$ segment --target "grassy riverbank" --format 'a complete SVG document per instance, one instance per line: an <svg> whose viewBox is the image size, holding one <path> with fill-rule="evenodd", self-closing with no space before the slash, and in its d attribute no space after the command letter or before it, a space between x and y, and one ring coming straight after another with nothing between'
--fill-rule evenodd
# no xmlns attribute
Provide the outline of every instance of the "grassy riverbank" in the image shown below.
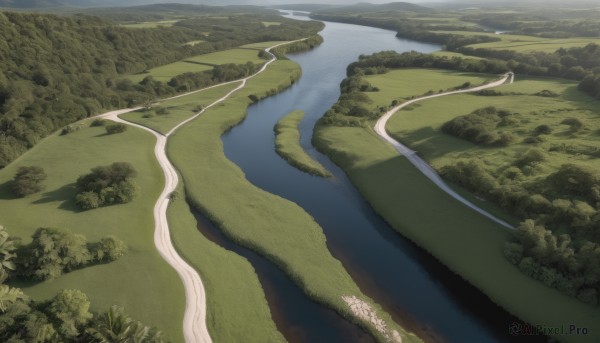
<svg viewBox="0 0 600 343"><path fill-rule="evenodd" d="M183 341L182 325L185 303L183 286L177 274L158 254L153 242L154 224L152 211L163 185L163 174L154 156L155 138L151 134L131 127L124 133L107 136L103 127L90 128L88 120L81 123L82 129L64 136L53 134L0 172L0 224L7 227L11 235L23 238L25 243L30 242L30 237L37 228L48 227L68 228L74 232L85 235L89 241L97 241L103 236L114 235L123 240L129 247L129 253L118 261L108 264L101 264L70 272L52 281L37 283L15 284L36 300L47 300L63 289L80 289L88 295L94 311L105 311L112 305L123 306L132 317L146 324L159 327L168 339L177 342ZM122 161L130 162L138 172L136 182L139 188L138 196L131 203L112 206L81 212L74 203L75 191L74 184L79 176L87 173L94 167ZM48 175L45 191L24 198L15 199L10 190L10 182L19 166L42 166Z"/></svg>
<svg viewBox="0 0 600 343"><path fill-rule="evenodd" d="M239 168L225 157L221 138L222 134L245 118L247 108L251 103L249 96L262 98L288 86L300 75L299 65L290 61L276 61L263 73L249 81L247 86L224 103L217 106L183 128L172 137L168 148L169 156L181 173L190 199L195 205L234 241L257 251L277 264L312 298L327 305L352 320L358 321L341 297L345 295L354 295L372 304L371 300L363 295L338 260L332 257L326 245L326 240L322 230L309 215L296 204L261 190L248 182ZM413 335L404 333L379 306L373 304L390 329L401 331L405 342L418 341ZM381 341L385 339L373 327L363 322L364 326Z"/></svg>
<svg viewBox="0 0 600 343"><path fill-rule="evenodd" d="M278 122L274 128L276 137L275 142L276 152L291 165L301 170L313 175L325 177L329 177L332 175L321 164L309 156L304 150L300 143L300 136L299 125L305 113L301 111L294 111L287 115Z"/></svg>
<svg viewBox="0 0 600 343"><path fill-rule="evenodd" d="M186 201L181 183L177 191L181 194L179 199L171 202L168 211L168 218L174 245L180 254L199 272L206 291L207 299L207 323L209 331L214 342L285 342L285 339L277 329L274 323L259 280L251 264L243 258L218 246L198 232L197 223Z"/></svg>
<svg viewBox="0 0 600 343"><path fill-rule="evenodd" d="M240 81L196 92L196 93L174 99L163 101L153 105L151 109L126 113L120 116L122 119L148 127L160 133L165 134L182 122L201 111L203 108L221 98L240 85Z"/></svg>
<svg viewBox="0 0 600 343"><path fill-rule="evenodd" d="M368 127L351 127L329 126L321 123L317 126L313 140L318 149L329 156L346 171L352 181L377 212L399 232L425 249L447 266L484 292L495 302L524 320L535 324L557 326L572 324L590 329L590 335L561 337L567 341L587 342L599 339L598 324L600 317L600 310L565 295L525 275L503 256L504 244L510 236L509 232L459 203L440 190L391 147L377 136L371 128L375 121L370 121ZM412 111L397 113L396 126L391 126L391 131L400 131L400 123L413 126L412 135L401 135L420 144L419 149L423 149L427 158L436 158L445 151L452 150L455 145L434 144L437 136L433 131L435 126L430 123L430 117L451 115L456 107L471 106L469 101L476 96L465 95L460 98L437 98L435 109L425 102L414 107ZM447 76L447 72L428 71L437 74L427 88L439 88L437 79ZM420 81L407 77L397 79L399 89ZM395 96L404 98L421 94L418 88L411 92L394 92ZM494 97L479 97L492 104ZM510 85L498 90L509 91ZM410 118L401 117L407 113ZM426 112L427 107L434 113Z"/></svg>

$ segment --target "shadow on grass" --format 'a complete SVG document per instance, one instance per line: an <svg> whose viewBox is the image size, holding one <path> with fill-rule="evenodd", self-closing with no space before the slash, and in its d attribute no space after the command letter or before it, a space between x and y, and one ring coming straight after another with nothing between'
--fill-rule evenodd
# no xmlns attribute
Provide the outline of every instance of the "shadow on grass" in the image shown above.
<svg viewBox="0 0 600 343"><path fill-rule="evenodd" d="M13 200L18 198L19 197L15 196L12 190L12 181L8 181L0 185L0 200Z"/></svg>
<svg viewBox="0 0 600 343"><path fill-rule="evenodd" d="M76 190L75 183L71 183L52 191L45 192L40 199L37 200L31 203L34 204L45 204L55 202L61 202L59 208L65 210L75 212L81 212L81 209L75 204L75 200Z"/></svg>
<svg viewBox="0 0 600 343"><path fill-rule="evenodd" d="M430 127L424 127L417 130L409 132L404 132L400 135L394 134L391 136L418 152L421 157L425 156L429 159L442 157L449 153L465 152L473 148L472 144L468 142L448 135L438 130L436 130Z"/></svg>

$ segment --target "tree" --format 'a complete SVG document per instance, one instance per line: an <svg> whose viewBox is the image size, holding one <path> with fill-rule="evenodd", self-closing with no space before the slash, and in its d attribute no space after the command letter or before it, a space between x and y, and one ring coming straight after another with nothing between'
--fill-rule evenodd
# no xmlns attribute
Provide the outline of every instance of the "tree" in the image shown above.
<svg viewBox="0 0 600 343"><path fill-rule="evenodd" d="M127 254L128 248L126 244L115 236L110 235L101 239L100 243L96 246L95 252L96 258L100 261L114 261L118 259Z"/></svg>
<svg viewBox="0 0 600 343"><path fill-rule="evenodd" d="M4 283L9 276L10 273L15 271L16 267L13 260L16 256L15 252L16 248L15 241L10 238L8 232L4 226L0 225L0 284Z"/></svg>
<svg viewBox="0 0 600 343"><path fill-rule="evenodd" d="M94 322L91 327L86 330L87 334L92 337L92 342L105 343L121 342L126 343L162 343L162 333L154 328L147 327L140 322L134 321L124 312L123 308L116 306L112 306L107 312L99 316Z"/></svg>
<svg viewBox="0 0 600 343"><path fill-rule="evenodd" d="M91 260L91 255L87 246L87 240L83 235L73 234L70 230L51 228L40 228L34 233L32 242L27 250L29 256L25 259L24 264L27 269L26 273L35 279L40 280L44 280L56 278L66 272L85 265Z"/></svg>
<svg viewBox="0 0 600 343"><path fill-rule="evenodd" d="M43 168L36 166L32 166L28 167L20 167L17 172L14 178L13 183L13 190L16 195L20 197L24 197L28 195L36 193L41 191L44 187L42 183L47 177L47 176Z"/></svg>
<svg viewBox="0 0 600 343"><path fill-rule="evenodd" d="M79 192L76 197L76 202L82 209L87 210L107 205L128 203L133 200L138 189L132 179L138 174L131 164L126 162L116 162L109 166L104 166L93 168L90 174L80 176L77 181L77 188Z"/></svg>
<svg viewBox="0 0 600 343"><path fill-rule="evenodd" d="M125 132L127 129L127 125L119 123L115 123L117 124L106 125L105 127L107 134L115 134Z"/></svg>
<svg viewBox="0 0 600 343"><path fill-rule="evenodd" d="M64 290L53 298L48 306L47 310L49 314L58 324L58 332L67 337L77 337L82 333L82 329L94 316L89 312L90 302L86 295L82 292L78 290Z"/></svg>
<svg viewBox="0 0 600 343"><path fill-rule="evenodd" d="M4 314L7 310L9 305L20 300L27 300L28 298L20 289L16 288L12 288L6 285L0 285L0 311Z"/></svg>

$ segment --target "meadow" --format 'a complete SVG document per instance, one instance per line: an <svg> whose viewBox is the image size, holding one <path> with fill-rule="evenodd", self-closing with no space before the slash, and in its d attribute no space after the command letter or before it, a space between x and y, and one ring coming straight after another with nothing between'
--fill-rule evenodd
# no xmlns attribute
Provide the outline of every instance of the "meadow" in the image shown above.
<svg viewBox="0 0 600 343"><path fill-rule="evenodd" d="M178 191L181 197L169 204L168 217L173 243L178 251L201 275L207 296L207 323L209 331L214 342L285 342L285 339L277 329L273 321L262 287L252 266L247 260L232 252L227 251L209 240L197 230L197 223L185 199L183 186L180 184Z"/></svg>
<svg viewBox="0 0 600 343"><path fill-rule="evenodd" d="M345 295L354 295L372 304L389 327L401 332L406 342L419 341L416 337L403 331L381 308L364 295L345 270L340 262L329 253L323 231L310 215L294 203L262 190L249 183L240 168L225 157L221 137L223 133L244 119L247 107L251 104L250 95L262 98L288 86L301 75L299 66L292 61L278 61L270 65L267 71L250 80L245 88L223 103L209 110L205 114L179 130L172 138L168 146L168 154L182 175L189 201L205 215L230 238L237 243L255 250L275 263L314 300L325 304L351 320L357 321L341 297ZM360 323L381 341L385 340L373 327L364 323Z"/></svg>
<svg viewBox="0 0 600 343"><path fill-rule="evenodd" d="M300 136L299 125L304 116L304 112L300 111L294 111L282 118L276 125L274 129L276 137L275 142L276 152L291 165L301 170L313 175L327 177L331 176L327 169L307 154L304 150L300 143Z"/></svg>
<svg viewBox="0 0 600 343"><path fill-rule="evenodd" d="M346 171L353 183L378 213L400 233L428 251L455 272L480 289L499 305L525 321L553 326L559 326L566 322L575 323L580 326L595 327L600 319L600 311L545 285L524 274L503 256L504 243L511 235L510 231L490 221L456 201L433 184L373 131L374 120L369 127L343 127L318 125L313 140L318 149L326 154ZM467 95L430 100L436 104L423 103L395 115L388 129L404 142L410 143L422 156L435 162L445 152L458 150L456 154L465 153L458 147L473 146L449 137L442 138L428 117L445 118L469 113L471 109L492 105L501 98L508 99L513 96L490 97ZM419 75L418 79L400 77L403 71L397 71L397 81L409 85L424 81L423 73L431 73L429 86L425 82L418 88L397 86L400 91L392 92L394 96L382 103L388 103L396 97L405 98L421 94L423 89L440 87L438 83L449 75L447 71L423 71L419 73L408 70L408 75ZM563 81L548 86L545 81L529 80L530 84L505 86L497 90L520 92L528 89L532 92L541 88L565 89L563 96L569 99L573 96L572 83L566 85ZM520 101L532 111L539 102L549 100L528 95L523 98L514 99L509 103ZM600 338L600 333L595 332L590 336L570 336L567 341L586 342ZM486 209L496 207L469 196L475 204L484 204ZM494 213L502 212L497 207ZM403 125L411 125L409 130ZM370 96L376 93L366 93Z"/></svg>
<svg viewBox="0 0 600 343"><path fill-rule="evenodd" d="M131 23L121 24L121 26L134 29L146 29L151 28L166 27L170 27L174 25L176 23L180 21L180 19L175 19L173 20L153 21L141 22Z"/></svg>
<svg viewBox="0 0 600 343"><path fill-rule="evenodd" d="M469 45L467 46L471 48L480 48L500 50L511 50L524 53L538 51L552 53L561 48L583 47L591 43L600 43L600 38L593 38L589 37L581 38L547 38L523 35L502 34L498 34L482 32L460 31L433 31L437 33L446 33L457 34L466 36L477 35L489 36L502 39L502 41Z"/></svg>
<svg viewBox="0 0 600 343"><path fill-rule="evenodd" d="M451 71L411 68L399 70L392 70L384 74L369 75L364 77L373 87L377 87L380 91L364 93L372 100L371 107L376 108L382 106L389 106L394 99L400 101L414 95L422 95L431 91L436 93L441 90L444 91L451 88L460 86L467 82L473 85L478 85L488 81L497 79L498 77L494 75L487 75L471 73L459 73Z"/></svg>
<svg viewBox="0 0 600 343"><path fill-rule="evenodd" d="M221 98L237 87L238 87L241 81L223 85L212 88L199 91L189 95L169 100L157 102L150 110L142 110L119 115L122 119L143 125L163 134L168 132L180 123L201 111L201 109Z"/></svg>
<svg viewBox="0 0 600 343"><path fill-rule="evenodd" d="M183 342L182 324L185 301L183 286L177 274L161 257L156 250L153 239L154 228L153 207L163 187L163 174L154 156L155 137L139 129L131 128L122 134L106 135L104 127L89 127L90 119L76 124L83 126L80 130L64 136L53 134L0 172L0 223L8 228L10 235L21 237L26 244L37 228L46 227L66 228L87 237L88 241L94 242L107 235L115 235L125 242L130 250L127 255L113 263L96 265L68 273L52 281L33 283L18 282L14 284L36 300L44 300L52 297L62 289L80 289L90 297L93 311L105 311L112 305L123 306L132 317L149 325L158 326L169 340ZM130 162L139 173L135 180L139 188L138 196L131 203L106 207L81 212L75 205L75 182L80 175L88 173L91 168L123 161ZM10 189L10 182L19 166L42 166L48 175L45 191L23 198L14 198Z"/></svg>
<svg viewBox="0 0 600 343"><path fill-rule="evenodd" d="M200 55L185 59L186 61L198 64L215 65L227 64L231 63L236 64L243 64L249 62L256 63L254 64L264 63L266 60L260 58L257 51L251 49L238 48Z"/></svg>

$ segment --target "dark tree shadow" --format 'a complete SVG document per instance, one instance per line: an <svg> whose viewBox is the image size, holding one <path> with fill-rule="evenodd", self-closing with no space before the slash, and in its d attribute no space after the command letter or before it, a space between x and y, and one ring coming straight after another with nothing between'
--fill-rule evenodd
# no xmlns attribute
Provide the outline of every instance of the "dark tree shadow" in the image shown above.
<svg viewBox="0 0 600 343"><path fill-rule="evenodd" d="M55 202L62 202L59 206L60 209L66 210L74 212L81 212L81 209L75 204L75 200L76 190L75 183L71 183L52 191L45 192L40 199L37 200L31 203L34 204L43 204Z"/></svg>
<svg viewBox="0 0 600 343"><path fill-rule="evenodd" d="M0 200L13 200L19 198L13 193L12 188L12 180L11 180L1 184L0 185Z"/></svg>

